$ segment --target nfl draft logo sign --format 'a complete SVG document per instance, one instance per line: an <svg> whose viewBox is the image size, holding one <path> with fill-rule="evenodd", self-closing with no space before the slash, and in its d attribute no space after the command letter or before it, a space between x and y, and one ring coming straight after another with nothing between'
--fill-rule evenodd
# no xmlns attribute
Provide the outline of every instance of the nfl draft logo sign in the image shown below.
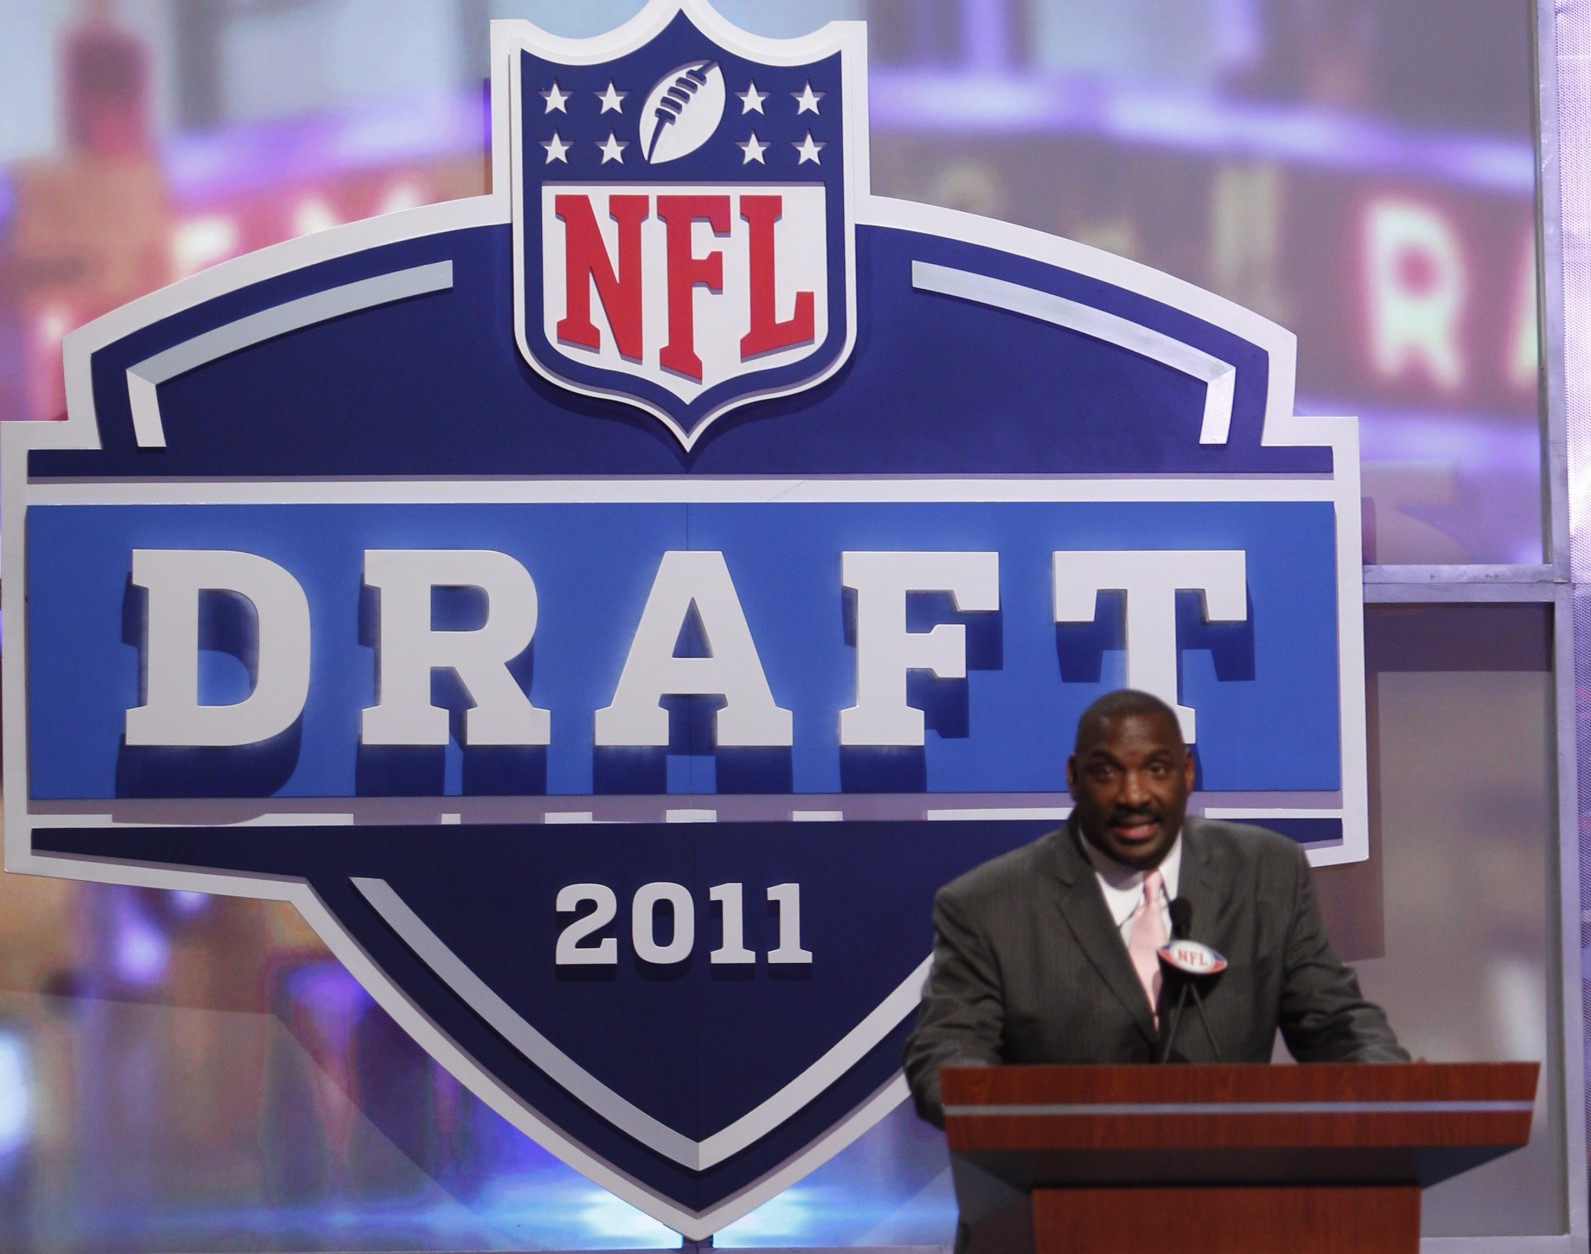
<svg viewBox="0 0 1591 1254"><path fill-rule="evenodd" d="M1174 702L1200 770L1194 809L1276 826L1328 863L1367 856L1356 431L1352 422L1292 416L1293 339L1274 324L1166 276L1039 233L868 194L863 29L841 23L797 41L756 39L693 0L659 0L608 37L570 42L516 22L493 27L493 193L351 225L224 265L106 316L67 340L68 421L4 430L6 869L289 901L396 1020L498 1112L600 1183L694 1239L744 1214L865 1131L905 1096L897 1060L927 966L931 893L963 869L1032 838L1067 813L1062 768L1077 714L1101 692L1130 683Z"/></svg>

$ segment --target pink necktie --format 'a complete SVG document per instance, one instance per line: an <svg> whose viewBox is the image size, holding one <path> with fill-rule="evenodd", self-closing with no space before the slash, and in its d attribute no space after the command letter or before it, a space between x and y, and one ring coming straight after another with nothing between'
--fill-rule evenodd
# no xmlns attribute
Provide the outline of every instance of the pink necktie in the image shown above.
<svg viewBox="0 0 1591 1254"><path fill-rule="evenodd" d="M1159 870L1149 870L1144 877L1144 898L1138 909L1130 934L1128 950L1153 1012L1156 1005L1163 978L1157 952L1168 940L1161 904L1163 878ZM1158 1015L1154 1021L1158 1029Z"/></svg>

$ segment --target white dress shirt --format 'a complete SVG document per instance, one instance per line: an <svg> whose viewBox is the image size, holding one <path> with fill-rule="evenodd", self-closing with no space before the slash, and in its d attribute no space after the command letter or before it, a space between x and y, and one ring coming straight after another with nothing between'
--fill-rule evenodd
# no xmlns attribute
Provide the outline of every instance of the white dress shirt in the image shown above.
<svg viewBox="0 0 1591 1254"><path fill-rule="evenodd" d="M1125 945L1130 938L1132 927L1143 901L1144 871L1128 867L1114 861L1093 846L1085 837L1080 842L1094 869L1108 909ZM1167 936L1171 935L1169 901L1177 896L1182 851L1180 833L1158 867L1163 879L1163 891L1160 906Z"/></svg>

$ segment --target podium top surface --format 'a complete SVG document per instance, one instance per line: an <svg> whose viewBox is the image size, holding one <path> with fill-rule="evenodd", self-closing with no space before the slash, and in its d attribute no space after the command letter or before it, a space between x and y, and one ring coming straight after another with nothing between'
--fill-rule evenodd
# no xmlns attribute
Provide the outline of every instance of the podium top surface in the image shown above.
<svg viewBox="0 0 1591 1254"><path fill-rule="evenodd" d="M1417 1063L1236 1064L948 1067L942 1071L942 1089L947 1112L982 1113L995 1106L1058 1106L1188 1104L1204 1107L1295 1103L1386 1106L1391 1103L1442 1106L1453 1103L1533 1105L1540 1065L1536 1063Z"/></svg>
<svg viewBox="0 0 1591 1254"><path fill-rule="evenodd" d="M1041 1156L1047 1174L1088 1159L1090 1177L1113 1162L1133 1178L1149 1167L1165 1173L1171 1155L1222 1150L1241 1178L1308 1171L1429 1182L1528 1142L1539 1070L1537 1063L1394 1064L946 1067L941 1074L948 1141L952 1150Z"/></svg>

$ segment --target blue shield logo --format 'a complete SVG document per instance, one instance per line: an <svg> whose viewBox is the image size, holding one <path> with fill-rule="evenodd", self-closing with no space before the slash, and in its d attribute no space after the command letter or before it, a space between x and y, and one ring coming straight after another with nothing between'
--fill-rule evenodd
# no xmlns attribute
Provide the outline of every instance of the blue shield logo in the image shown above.
<svg viewBox="0 0 1591 1254"><path fill-rule="evenodd" d="M716 417L750 400L810 388L844 362L854 337L851 155L856 146L846 108L859 88L859 28L847 24L801 41L764 41L726 27L710 12L652 9L604 43L613 52L594 61L588 47L534 35L510 39L515 211L517 329L522 352L546 377L583 392L626 399L656 416L688 450Z"/></svg>

